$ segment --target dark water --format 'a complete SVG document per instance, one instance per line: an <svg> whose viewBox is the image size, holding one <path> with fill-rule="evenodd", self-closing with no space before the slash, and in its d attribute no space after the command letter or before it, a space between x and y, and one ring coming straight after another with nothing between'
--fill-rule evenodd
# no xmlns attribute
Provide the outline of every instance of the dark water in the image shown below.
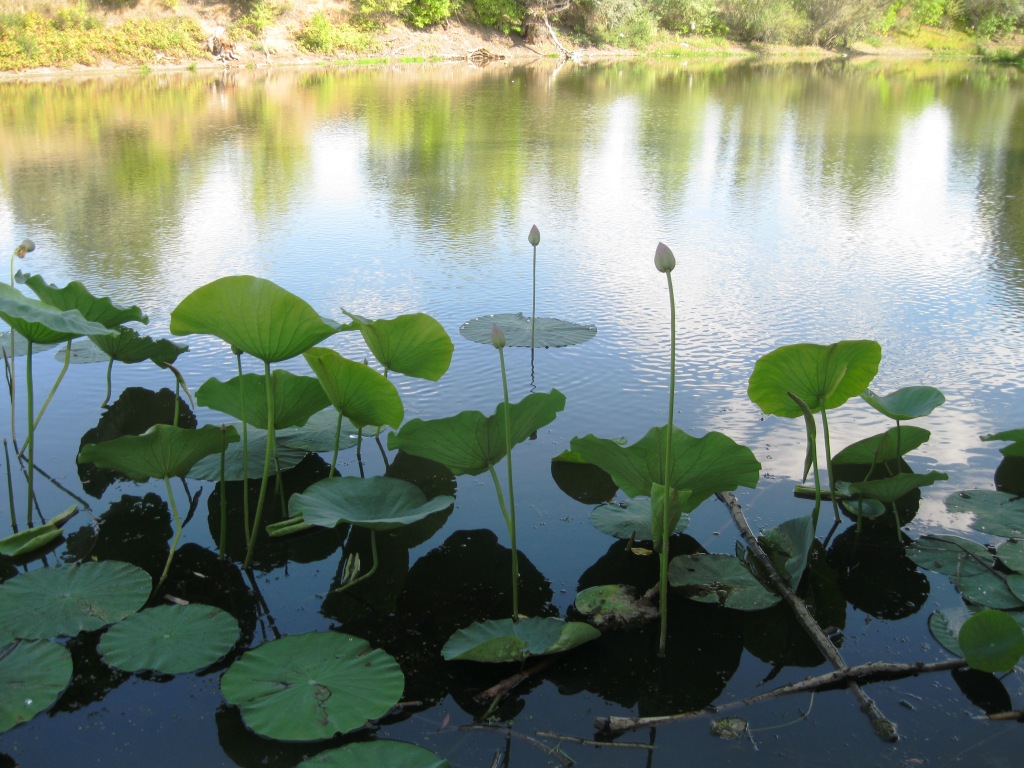
<svg viewBox="0 0 1024 768"><path fill-rule="evenodd" d="M626 578L648 583L654 578L589 523L590 508L559 491L548 464L577 435L638 437L667 418L668 309L664 278L653 268L654 245L663 240L676 252L680 370L675 422L696 435L715 429L750 447L764 466L760 487L738 494L755 529L810 512L790 495L803 463L803 425L763 415L745 396L754 360L780 344L871 338L884 347L876 392L923 383L943 390L947 404L919 423L933 435L909 460L915 471L944 470L951 480L925 491L904 539L965 526L942 506L945 495L962 488L991 488L1000 454L978 435L1024 425L1024 81L1020 71L955 62L609 63L582 67L542 62L481 70L452 65L0 82L0 244L33 237L38 248L20 267L60 284L72 280L149 312L151 334L166 335L170 311L191 290L222 275L245 273L270 278L338 320L343 308L371 318L425 311L441 321L456 345L452 368L439 383L398 380L408 417L438 418L470 407L490 413L502 396L496 354L459 336L459 325L476 315L531 309L529 226L540 227L538 313L599 326L596 339L571 349L508 350L511 398L556 387L568 397L565 412L515 453L526 613L565 613L579 588ZM464 600L503 601L508 542L488 479L459 477L455 511L438 532L410 547L394 543L386 573L357 597L326 596L344 553L369 548L359 536L287 543L261 552L254 575L216 570L207 518L220 490L204 486L177 567L216 575L251 647L279 635L340 627L401 657L412 707L382 723L378 735L419 742L459 766L490 766L499 751L515 766L562 765L542 731L591 740L595 715L666 713L729 701L827 669L778 611L749 616L675 601L669 661L658 668L653 635L606 636L523 686L497 712L515 730L457 730L481 713L470 697L510 671L445 664L436 654ZM752 740L719 741L704 718L626 736L656 750L560 743L565 754L584 766L789 765L1015 764L1019 725L975 721L981 711L950 673L869 685L868 690L904 736L896 747L880 742L845 691L795 697L742 711L753 727ZM0 736L0 748L26 765L293 765L323 745L283 745L252 736L219 694L220 671L164 678L114 674L95 657L96 636L72 641L81 678L47 714ZM822 560L838 591L829 604L847 662L946 659L926 628L929 613L962 603L945 578L921 572L901 554L891 529L875 538L839 531ZM104 366L74 366L42 425L37 461L104 519L104 557L128 557L144 520L167 527L162 487L123 482L84 491L73 461L84 433L100 421ZM738 537L723 507L709 501L694 514L686 545L730 554ZM230 378L234 361L221 342L195 337L180 367L193 390L209 377ZM829 422L841 446L889 426L859 401L837 411ZM114 369L114 388L171 386L168 375L137 365ZM37 484L44 509L64 509L68 498L48 483ZM360 360L363 344L347 333L330 344ZM48 384L60 366L41 352L36 373ZM1020 676L1002 682L1020 708ZM375 449L367 453L368 473L383 471ZM220 418L198 408L200 424ZM350 451L341 470L358 471ZM309 461L307 479L324 471Z"/></svg>

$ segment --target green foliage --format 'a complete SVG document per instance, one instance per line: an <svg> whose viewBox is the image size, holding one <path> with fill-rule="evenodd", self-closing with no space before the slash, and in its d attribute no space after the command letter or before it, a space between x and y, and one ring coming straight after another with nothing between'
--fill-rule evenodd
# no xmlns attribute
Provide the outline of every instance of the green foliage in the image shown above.
<svg viewBox="0 0 1024 768"><path fill-rule="evenodd" d="M661 26L666 29L684 34L691 34L703 36L719 36L728 31L719 11L719 4L714 0L650 0L651 10L657 17Z"/></svg>
<svg viewBox="0 0 1024 768"><path fill-rule="evenodd" d="M621 47L640 48L646 47L654 38L658 25L658 17L645 0L594 0L590 6L585 25L587 32L597 41Z"/></svg>
<svg viewBox="0 0 1024 768"><path fill-rule="evenodd" d="M419 28L437 24L449 18L457 6L453 6L452 0L411 0L406 6L401 16L409 23Z"/></svg>
<svg viewBox="0 0 1024 768"><path fill-rule="evenodd" d="M379 43L371 32L343 23L335 24L321 11L317 11L295 37L299 47L312 53L332 54L340 50L355 52L372 52L378 49Z"/></svg>
<svg viewBox="0 0 1024 768"><path fill-rule="evenodd" d="M981 38L996 39L1012 33L1024 24L1024 0L962 0L962 18L964 25Z"/></svg>
<svg viewBox="0 0 1024 768"><path fill-rule="evenodd" d="M252 36L257 38L262 36L267 28L274 23L276 19L282 15L284 8L267 0L260 0L251 4L245 14L236 21L232 28L232 33Z"/></svg>
<svg viewBox="0 0 1024 768"><path fill-rule="evenodd" d="M526 11L525 5L515 0L468 0L468 5L480 23L486 26L496 28L506 34L513 32L523 33L522 27Z"/></svg>

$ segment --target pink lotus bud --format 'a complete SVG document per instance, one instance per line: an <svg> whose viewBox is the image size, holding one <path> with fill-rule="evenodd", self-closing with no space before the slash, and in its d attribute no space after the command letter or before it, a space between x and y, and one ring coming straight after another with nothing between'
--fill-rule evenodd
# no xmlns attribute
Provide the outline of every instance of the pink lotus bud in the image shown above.
<svg viewBox="0 0 1024 768"><path fill-rule="evenodd" d="M528 240L531 245L535 247L539 244L540 240L540 233L538 228L534 224L530 231L528 236Z"/></svg>
<svg viewBox="0 0 1024 768"><path fill-rule="evenodd" d="M663 273L669 273L676 267L676 261L674 255L669 247L663 243L659 242L656 249L655 256L655 265L658 270Z"/></svg>
<svg viewBox="0 0 1024 768"><path fill-rule="evenodd" d="M500 349L506 347L506 337L502 329L497 324L493 324L491 331L491 343L496 349Z"/></svg>

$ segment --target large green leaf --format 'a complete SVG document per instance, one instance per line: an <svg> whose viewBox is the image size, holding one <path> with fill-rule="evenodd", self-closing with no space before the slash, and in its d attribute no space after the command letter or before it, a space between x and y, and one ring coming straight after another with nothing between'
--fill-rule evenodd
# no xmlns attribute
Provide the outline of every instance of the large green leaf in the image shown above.
<svg viewBox="0 0 1024 768"><path fill-rule="evenodd" d="M620 504L612 502L599 505L592 510L589 518L596 528L609 535L628 540L632 537L635 541L654 541L654 532L652 528L651 499L647 497L637 497ZM683 533L691 520L687 514L682 514L672 532L674 534Z"/></svg>
<svg viewBox="0 0 1024 768"><path fill-rule="evenodd" d="M785 521L779 525L762 533L761 541L766 551L778 568L779 572L787 575L791 588L796 590L807 567L811 547L815 539L814 521L812 516L808 515Z"/></svg>
<svg viewBox="0 0 1024 768"><path fill-rule="evenodd" d="M662 485L654 484L651 489L651 524L653 535L652 542L654 551L661 552L666 543L664 535L665 530L671 536L687 510L687 503L692 493L691 489L684 489L668 488Z"/></svg>
<svg viewBox="0 0 1024 768"><path fill-rule="evenodd" d="M79 311L74 309L63 311L37 300L26 297L8 284L0 283L0 317L8 323L17 334L35 343L50 344L65 342L79 336L101 335L111 333L106 327L99 323L87 320Z"/></svg>
<svg viewBox="0 0 1024 768"><path fill-rule="evenodd" d="M942 609L931 614L928 621L929 629L935 639L947 650L956 656L963 657L964 653L959 644L958 637L959 632L964 623L973 613L971 609L962 605L955 608Z"/></svg>
<svg viewBox="0 0 1024 768"><path fill-rule="evenodd" d="M994 567L995 563L992 553L981 544L956 536L936 534L923 536L906 548L906 553L909 559L922 568L949 576L955 580L965 577L976 576L991 571Z"/></svg>
<svg viewBox="0 0 1024 768"><path fill-rule="evenodd" d="M39 640L20 643L8 653L3 653L4 648L0 647L0 733L4 733L15 726L25 722L52 705L60 696L72 679L73 667L70 651L51 641Z"/></svg>
<svg viewBox="0 0 1024 768"><path fill-rule="evenodd" d="M419 488L411 483L390 477L332 477L315 483L302 493L291 496L288 509L292 515L302 514L305 523L331 528L341 523L348 523L379 531L386 531L405 526L448 508L454 504L453 496L437 496L429 500Z"/></svg>
<svg viewBox="0 0 1024 768"><path fill-rule="evenodd" d="M245 404L244 418L247 423L260 429L268 429L266 376L259 374L244 374L223 382L212 378L203 383L196 392L197 404L226 413L236 419L243 419L242 399ZM274 400L274 428L283 428L302 425L315 413L328 407L329 400L315 377L297 375L284 370L274 370L271 375Z"/></svg>
<svg viewBox="0 0 1024 768"><path fill-rule="evenodd" d="M682 512L690 512L714 493L733 490L741 485L752 488L757 484L761 466L749 449L736 443L724 434L712 432L698 439L674 427L672 441L672 465L668 482L664 480L664 447L666 427L655 427L632 446L624 447L615 441L591 436L573 438L570 447L587 461L600 467L610 474L616 484L629 496L646 496L654 484L690 490L691 494L682 507Z"/></svg>
<svg viewBox="0 0 1024 768"><path fill-rule="evenodd" d="M146 602L152 589L152 579L144 570L124 562L100 561L37 570L22 574L0 585L0 626L12 636L27 639L45 639L61 635L72 636L83 630L92 631L121 620L139 610Z"/></svg>
<svg viewBox="0 0 1024 768"><path fill-rule="evenodd" d="M934 387L926 386L910 386L898 390L881 397L868 388L861 395L862 399L881 413L891 419L901 421L926 416L946 401L942 392Z"/></svg>
<svg viewBox="0 0 1024 768"><path fill-rule="evenodd" d="M833 465L848 464L866 464L881 463L897 459L919 447L930 438L930 431L918 427L901 425L890 429L883 433L855 442L833 456Z"/></svg>
<svg viewBox="0 0 1024 768"><path fill-rule="evenodd" d="M460 329L460 333L467 339L480 343L491 344L491 328L496 324L505 334L507 347L531 347L531 318L521 313L506 313L478 317L466 322ZM584 325L554 318L537 317L533 326L533 344L538 347L567 347L585 342L596 336L597 328L592 325Z"/></svg>
<svg viewBox="0 0 1024 768"><path fill-rule="evenodd" d="M238 623L231 615L219 608L195 603L190 604L158 606L139 612L108 629L100 640L98 651L106 663L116 668L131 672L151 670L164 674L176 674L192 672L209 666L227 654L240 637Z"/></svg>
<svg viewBox="0 0 1024 768"><path fill-rule="evenodd" d="M78 457L78 463L92 463L99 467L121 472L136 482L142 482L151 478L165 478L186 475L196 462L205 456L221 452L224 442L230 443L239 441L239 436L234 427L226 427L226 433L220 426L208 425L198 429L188 429L157 423L140 436L126 435L103 443L83 445Z"/></svg>
<svg viewBox="0 0 1024 768"><path fill-rule="evenodd" d="M954 513L969 513L975 516L970 525L973 529L994 535L1010 538L1024 538L1024 498L1015 497L1009 494L985 489L976 489L953 493L944 500L948 510Z"/></svg>
<svg viewBox="0 0 1024 768"><path fill-rule="evenodd" d="M948 474L940 472L932 471L922 475L911 473L900 473L889 477L847 484L848 493L853 496L860 496L888 503L893 503L912 491L935 483L942 480L948 480Z"/></svg>
<svg viewBox="0 0 1024 768"><path fill-rule="evenodd" d="M1024 607L1024 600L1017 593L1024 594L1024 577L1019 574L1004 575L991 571L982 574L954 579L954 584L959 588L964 599L976 605L999 610L1018 610Z"/></svg>
<svg viewBox="0 0 1024 768"><path fill-rule="evenodd" d="M1010 570L1019 573L1024 574L1024 541L1017 540L1004 542L996 548L995 554L1001 564Z"/></svg>
<svg viewBox="0 0 1024 768"><path fill-rule="evenodd" d="M437 320L427 314L419 313L402 315L393 319L370 320L344 311L353 321L344 328L359 330L373 355L386 369L414 377L438 381L449 368L454 348L451 338Z"/></svg>
<svg viewBox="0 0 1024 768"><path fill-rule="evenodd" d="M1015 429L992 434L980 436L982 441L1010 441L1011 445L1000 448L1000 452L1007 457L1017 457L1024 456L1024 429Z"/></svg>
<svg viewBox="0 0 1024 768"><path fill-rule="evenodd" d="M228 444L224 454L224 480L229 481L240 481L246 478L262 478L267 442L267 432L250 426L247 431L248 445L248 462L247 473L243 459L245 454L240 436ZM285 435L275 433L276 449L274 455L274 463L269 470L271 474L277 474L277 470L284 472L297 466L309 453L310 449L292 444L293 434L284 431ZM221 480L221 457L218 451L199 459L186 473L189 478L217 482ZM242 429L240 423L236 429Z"/></svg>
<svg viewBox="0 0 1024 768"><path fill-rule="evenodd" d="M89 336L90 340L106 357L125 364L133 364L148 360L160 365L173 364L178 356L188 350L188 345L179 345L167 339L154 339L148 336L140 336L138 332L128 327L114 328L118 333L100 336Z"/></svg>
<svg viewBox="0 0 1024 768"><path fill-rule="evenodd" d="M268 280L250 276L231 276L218 279L197 289L183 299L171 313L170 330L172 334L183 335L196 333L213 335L225 341L235 348L266 362L272 363L295 357L341 329L338 323L320 317L306 302Z"/></svg>
<svg viewBox="0 0 1024 768"><path fill-rule="evenodd" d="M500 403L494 415L487 417L476 411L464 411L452 417L426 421L415 419L406 423L398 433L388 434L388 447L431 459L445 465L455 474L480 474L501 460L506 455L505 428L505 403ZM512 446L526 439L535 431L551 422L565 406L565 396L557 390L546 393L532 393L518 403L513 403L508 410Z"/></svg>
<svg viewBox="0 0 1024 768"><path fill-rule="evenodd" d="M451 764L423 747L404 742L377 740L379 741L358 742L335 749L325 751L300 763L296 768L366 768L371 765L380 768L451 768Z"/></svg>
<svg viewBox="0 0 1024 768"><path fill-rule="evenodd" d="M63 532L60 526L76 513L78 509L77 505L73 505L66 510L53 518L45 524L23 530L0 539L0 555L5 555L11 557L19 557L40 549L61 536Z"/></svg>
<svg viewBox="0 0 1024 768"><path fill-rule="evenodd" d="M770 607L781 601L780 597L763 586L738 558L729 555L697 553L675 557L669 563L669 582L689 598L698 602L716 604L733 609L745 611L755 611Z"/></svg>
<svg viewBox="0 0 1024 768"><path fill-rule="evenodd" d="M649 602L640 598L635 587L619 584L609 584L587 588L578 593L574 602L574 608L596 626L603 628L634 628L650 622L658 617L658 609Z"/></svg>
<svg viewBox="0 0 1024 768"><path fill-rule="evenodd" d="M780 347L761 357L756 363L748 384L748 396L764 413L792 418L802 416L801 407L787 394L792 392L814 412L835 408L863 392L877 373L881 357L881 347L876 341L859 340L855 341L842 341L829 345L799 344Z"/></svg>
<svg viewBox="0 0 1024 768"><path fill-rule="evenodd" d="M338 413L332 406L311 416L302 426L290 427L275 432L278 449L282 447L314 452L333 451L337 432ZM359 441L359 428L347 419L342 419L341 429L339 437L339 449L344 450L357 445Z"/></svg>
<svg viewBox="0 0 1024 768"><path fill-rule="evenodd" d="M109 298L93 296L81 282L74 281L61 288L47 282L39 275L29 275L19 271L16 277L17 281L26 285L45 303L63 311L77 309L87 320L98 323L108 328L113 328L128 322L148 323L148 318L139 307L134 305L127 307L116 305Z"/></svg>
<svg viewBox="0 0 1024 768"><path fill-rule="evenodd" d="M599 637L601 632L591 625L580 622L567 622L554 617L522 618L517 622L507 619L477 622L454 633L442 648L442 656L447 660L471 661L487 663L501 663L521 661L532 656L552 654L569 650Z"/></svg>
<svg viewBox="0 0 1024 768"><path fill-rule="evenodd" d="M1011 671L1024 653L1024 630L1011 618L1001 611L987 610L971 616L961 627L958 638L959 644L968 663L973 668L992 673Z"/></svg>
<svg viewBox="0 0 1024 768"><path fill-rule="evenodd" d="M267 643L243 655L224 675L221 681L222 692L227 702L239 707L245 724L253 731L268 738L289 741L308 741L325 739L360 728L369 721L386 715L400 698L404 687L404 675L395 660L382 650L374 649L363 639L338 632L322 632L286 637Z"/></svg>
<svg viewBox="0 0 1024 768"><path fill-rule="evenodd" d="M315 374L330 403L341 413L356 425L391 426L397 429L404 418L404 407L395 386L382 375L368 366L347 359L333 350L322 348L315 348L303 354Z"/></svg>

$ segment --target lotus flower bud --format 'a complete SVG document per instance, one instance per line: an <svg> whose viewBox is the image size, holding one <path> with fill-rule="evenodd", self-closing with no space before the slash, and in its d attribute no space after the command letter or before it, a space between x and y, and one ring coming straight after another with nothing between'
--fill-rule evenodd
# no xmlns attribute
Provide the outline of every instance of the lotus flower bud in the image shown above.
<svg viewBox="0 0 1024 768"><path fill-rule="evenodd" d="M497 349L501 349L505 347L507 343L505 334L501 328L496 324L492 324L491 335L491 344Z"/></svg>
<svg viewBox="0 0 1024 768"><path fill-rule="evenodd" d="M539 244L540 240L540 234L539 230L536 225L533 225L530 231L528 236L528 240L531 245L535 247Z"/></svg>
<svg viewBox="0 0 1024 768"><path fill-rule="evenodd" d="M15 250L15 255L20 258L24 258L26 254L35 250L35 245L33 241L26 238L21 243Z"/></svg>
<svg viewBox="0 0 1024 768"><path fill-rule="evenodd" d="M658 270L663 273L669 273L676 267L676 260L670 248L663 243L659 242L656 249L655 258L655 265Z"/></svg>

